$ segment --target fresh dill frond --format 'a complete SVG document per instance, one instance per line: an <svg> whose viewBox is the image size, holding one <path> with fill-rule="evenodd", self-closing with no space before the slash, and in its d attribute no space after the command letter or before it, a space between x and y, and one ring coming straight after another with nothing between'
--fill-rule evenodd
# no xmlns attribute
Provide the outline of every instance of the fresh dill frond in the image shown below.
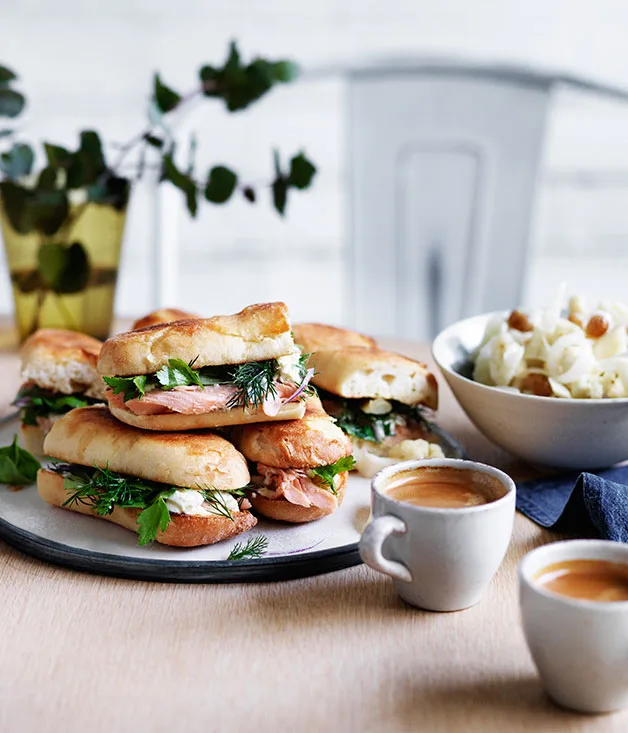
<svg viewBox="0 0 628 733"><path fill-rule="evenodd" d="M112 513L115 507L141 509L137 519L140 546L155 540L160 531L165 531L171 519L166 500L176 489L176 487L164 487L164 484L119 474L110 470L108 466L91 468L60 463L53 464L50 468L64 477L64 489L71 495L62 505L67 506L77 503L92 507L98 516L106 516Z"/></svg>
<svg viewBox="0 0 628 733"><path fill-rule="evenodd" d="M223 494L228 493L238 500L245 496L245 492L241 489L222 492L213 488L204 487L199 485L197 488L203 494L205 501L212 509L215 514L222 516L234 522L233 514L229 507Z"/></svg>
<svg viewBox="0 0 628 733"><path fill-rule="evenodd" d="M236 391L226 404L229 409L237 408L254 409L261 407L266 400L276 398L277 392L275 381L278 365L276 360L272 359L267 361L252 362L236 365L230 374L232 384L236 387Z"/></svg>
<svg viewBox="0 0 628 733"><path fill-rule="evenodd" d="M111 514L115 506L145 508L150 502L151 495L158 493L162 490L163 486L158 489L141 480L119 474L109 470L108 466L102 467L95 466L93 469L73 467L71 473L66 473L64 485L67 493L72 492L68 499L64 502L63 506L79 503L92 506L98 515L103 516Z"/></svg>
<svg viewBox="0 0 628 733"><path fill-rule="evenodd" d="M268 544L268 538L264 535L258 535L249 539L244 545L240 543L236 543L232 549L227 559L231 561L236 561L251 558L260 558L267 552Z"/></svg>

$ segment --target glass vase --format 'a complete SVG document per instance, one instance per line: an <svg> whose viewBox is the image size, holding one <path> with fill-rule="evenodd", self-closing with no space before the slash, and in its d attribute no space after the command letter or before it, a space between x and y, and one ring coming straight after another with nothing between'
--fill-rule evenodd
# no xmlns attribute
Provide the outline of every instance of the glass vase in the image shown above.
<svg viewBox="0 0 628 733"><path fill-rule="evenodd" d="M115 293L126 214L126 204L117 207L88 201L68 206L66 218L54 234L46 236L41 227L21 233L17 230L17 223L7 215L4 198L0 197L0 226L6 254L14 299L16 324L21 341L39 328L61 328L80 331L101 339L107 338L112 326Z"/></svg>

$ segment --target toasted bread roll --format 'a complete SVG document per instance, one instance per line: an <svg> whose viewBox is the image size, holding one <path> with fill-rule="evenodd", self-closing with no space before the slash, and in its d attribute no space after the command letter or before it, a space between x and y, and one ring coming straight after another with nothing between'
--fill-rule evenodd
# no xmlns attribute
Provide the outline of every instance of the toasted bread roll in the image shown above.
<svg viewBox="0 0 628 733"><path fill-rule="evenodd" d="M235 428L232 438L235 444L249 461L260 462L270 466L282 468L310 468L332 464L341 458L350 455L352 448L351 441L325 412L318 397L308 397L303 419L286 422L268 423Z"/></svg>
<svg viewBox="0 0 628 733"><path fill-rule="evenodd" d="M54 424L43 445L46 455L83 466L106 466L113 471L178 487L209 486L214 489L229 491L249 484L250 476L245 459L232 444L219 436L208 432L182 433L161 433L138 430L116 420L105 407L86 407L73 410L62 417Z"/></svg>
<svg viewBox="0 0 628 733"><path fill-rule="evenodd" d="M235 315L165 323L134 331L123 333L106 341L101 351L97 366L100 374L110 376L130 376L155 373L173 357L189 362L195 361L195 367L243 363L270 359L288 355L295 351L287 309L283 302L252 305Z"/></svg>
<svg viewBox="0 0 628 733"><path fill-rule="evenodd" d="M38 425L27 425L21 424L19 428L20 442L23 448L35 456L40 457L45 455L43 445L48 431Z"/></svg>
<svg viewBox="0 0 628 733"><path fill-rule="evenodd" d="M372 349L377 347L376 341L372 338L357 332L328 325L316 323L303 323L293 325L293 332L295 343L301 347L305 353L311 353L321 350L343 349L347 347L358 347Z"/></svg>
<svg viewBox="0 0 628 733"><path fill-rule="evenodd" d="M255 512L270 519L292 523L304 523L317 520L334 512L342 502L345 495L348 473L339 474L339 479L335 506L324 509L313 505L306 507L289 502L284 497L274 498L268 498L255 493L251 494L249 498Z"/></svg>
<svg viewBox="0 0 628 733"><path fill-rule="evenodd" d="M21 377L26 382L30 381L42 388L68 394L80 392L95 398L102 398L106 387L97 371L97 363L102 344L101 342L85 334L73 331L57 329L39 329L24 342L20 350L22 364Z"/></svg>
<svg viewBox="0 0 628 733"><path fill-rule="evenodd" d="M132 331L160 324L181 320L187 320L200 318L200 316L189 312L174 308L161 308L150 313L136 320L131 327Z"/></svg>
<svg viewBox="0 0 628 733"><path fill-rule="evenodd" d="M296 400L282 405L277 415L273 416L266 415L261 408L251 411L241 408L237 408L190 415L175 413L168 413L149 415L136 415L127 409L121 409L110 405L110 411L119 420L127 424L144 430L161 431L184 431L205 429L250 423L281 421L298 421L305 414L305 406L302 401Z"/></svg>
<svg viewBox="0 0 628 733"><path fill-rule="evenodd" d="M257 524L257 519L247 511L232 512L233 520L223 516L200 516L180 514L171 514L167 529L158 533L156 541L161 544L180 547L192 547L213 544L245 532ZM38 493L45 502L61 508L68 498L68 493L64 490L64 476L40 468L37 478ZM82 514L110 521L134 532L138 532L137 519L140 509L115 507L110 515L98 516L91 506L79 502L75 502L62 508Z"/></svg>
<svg viewBox="0 0 628 733"><path fill-rule="evenodd" d="M313 354L310 363L317 369L312 383L334 394L347 398L380 398L397 401L409 405L423 404L436 410L438 403L438 389L436 380L425 365L397 354L376 349L368 349L357 347L348 347L341 350L322 350Z"/></svg>

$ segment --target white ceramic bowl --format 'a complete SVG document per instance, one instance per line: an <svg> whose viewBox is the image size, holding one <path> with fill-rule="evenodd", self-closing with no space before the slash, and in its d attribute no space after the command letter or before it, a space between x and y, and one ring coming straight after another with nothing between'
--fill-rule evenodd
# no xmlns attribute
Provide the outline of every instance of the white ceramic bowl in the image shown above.
<svg viewBox="0 0 628 733"><path fill-rule="evenodd" d="M533 463L549 466L578 469L606 467L628 459L628 398L606 399L563 399L522 394L480 384L471 379L471 355L481 342L488 320L496 314L490 313L465 319L447 328L437 336L432 349L433 356L458 401L476 427L490 439L511 453Z"/></svg>

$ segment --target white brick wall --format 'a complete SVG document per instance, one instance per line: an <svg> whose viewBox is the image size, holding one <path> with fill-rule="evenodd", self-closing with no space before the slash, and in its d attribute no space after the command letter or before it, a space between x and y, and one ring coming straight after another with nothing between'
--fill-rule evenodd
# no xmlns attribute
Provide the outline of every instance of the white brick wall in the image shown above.
<svg viewBox="0 0 628 733"><path fill-rule="evenodd" d="M182 90L192 86L199 64L222 59L229 38L237 37L244 52L293 57L312 68L338 61L406 54L492 59L568 70L628 87L628 54L624 48L628 4L610 0L475 0L389 0L385 3L368 0L250 0L108 1L107 5L92 0L6 0L0 3L0 60L19 72L31 103L24 135L73 145L77 129L94 125L113 141L123 141L141 127L152 72L159 68L165 80ZM343 283L345 228L344 92L342 81L332 78L279 90L249 112L229 116L213 105L204 105L187 124L200 135L200 160L230 162L253 181L268 177L271 147L279 144L286 154L304 146L322 171L312 191L292 198L286 221L281 221L262 201L255 208L239 201L225 208L205 207L196 222L180 217L180 294L177 305L205 312L228 310L258 299L287 298L297 318L317 318L341 322L345 314ZM560 277L567 274L577 285L622 295L625 286L618 274L628 239L628 136L628 108L570 92L559 96L549 129L539 221L539 243L527 298L532 302L547 298ZM140 191L130 211L117 311L136 314L150 307L150 242L147 223L147 191ZM11 308L4 262L0 266L0 312ZM592 174L587 189L574 174L583 168Z"/></svg>

